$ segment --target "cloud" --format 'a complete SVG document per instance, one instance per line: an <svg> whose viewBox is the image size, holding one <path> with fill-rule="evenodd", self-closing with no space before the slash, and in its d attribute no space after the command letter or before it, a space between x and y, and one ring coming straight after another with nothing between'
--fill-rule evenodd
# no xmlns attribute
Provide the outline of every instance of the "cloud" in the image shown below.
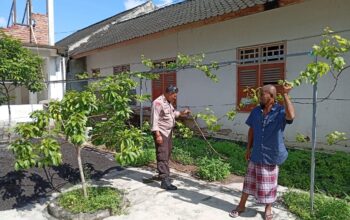
<svg viewBox="0 0 350 220"><path fill-rule="evenodd" d="M158 4L159 8L160 7L172 4L174 1L175 0L160 0L160 2Z"/></svg>
<svg viewBox="0 0 350 220"><path fill-rule="evenodd" d="M124 0L124 6L126 10L127 10L131 8L133 8L141 4L146 2L148 0ZM159 1L153 0L153 2L155 2L158 7L161 7L169 5L175 2L173 1L175 0L157 0Z"/></svg>
<svg viewBox="0 0 350 220"><path fill-rule="evenodd" d="M6 26L6 22L7 22L5 18L4 17L0 17L0 27L5 27Z"/></svg>
<svg viewBox="0 0 350 220"><path fill-rule="evenodd" d="M133 8L147 1L145 0L125 0L124 2L124 6L126 10L131 9L129 8Z"/></svg>

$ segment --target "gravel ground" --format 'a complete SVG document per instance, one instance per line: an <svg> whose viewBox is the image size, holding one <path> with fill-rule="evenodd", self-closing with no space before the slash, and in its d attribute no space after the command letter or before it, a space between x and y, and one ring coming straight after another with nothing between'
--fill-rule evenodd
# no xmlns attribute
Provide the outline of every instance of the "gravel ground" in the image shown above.
<svg viewBox="0 0 350 220"><path fill-rule="evenodd" d="M31 203L35 203L48 196L53 192L54 192L43 169L34 168L22 171L14 171L14 155L8 150L6 145L0 145L0 211L16 208L19 208ZM52 180L53 186L57 189L65 188L80 182L80 180L75 150L70 144L62 144L61 148L63 156L63 164L57 167L51 167L46 170ZM89 148L87 148L82 150L82 158L87 179L99 179L106 173L113 169L121 170L122 168L117 165L112 155L101 153Z"/></svg>

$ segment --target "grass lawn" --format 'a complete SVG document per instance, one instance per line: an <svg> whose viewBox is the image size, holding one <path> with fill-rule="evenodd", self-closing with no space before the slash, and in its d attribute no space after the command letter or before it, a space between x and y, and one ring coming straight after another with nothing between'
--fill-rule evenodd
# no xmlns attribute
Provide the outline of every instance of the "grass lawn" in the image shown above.
<svg viewBox="0 0 350 220"><path fill-rule="evenodd" d="M312 216L310 213L309 197L308 193L287 192L283 197L284 202L290 211L298 216L302 219L308 220L325 219L331 220L350 219L350 199L348 195L350 195L350 154L340 152L332 154L321 152L317 152L316 158L315 190L319 193L315 197L315 210ZM300 150L288 149L289 156L285 163L280 167L279 184L291 188L295 188L308 191L310 186L310 166L311 152L307 150ZM181 163L187 164L192 161L197 165L201 165L200 162L203 157L210 158L218 158L219 156L209 149L203 139L195 138L188 140L177 138L174 142L173 158ZM233 143L233 141L219 140L212 139L210 142L216 151L228 159L222 160L230 166L230 171L237 175L244 176L246 171L247 163L244 158L245 152L244 144Z"/></svg>
<svg viewBox="0 0 350 220"><path fill-rule="evenodd" d="M122 196L120 192L115 189L106 187L88 187L88 199L84 198L81 188L64 193L59 197L58 201L61 206L73 213L93 213L102 210L108 209L112 210L112 214L120 214L122 210L121 211L122 201Z"/></svg>

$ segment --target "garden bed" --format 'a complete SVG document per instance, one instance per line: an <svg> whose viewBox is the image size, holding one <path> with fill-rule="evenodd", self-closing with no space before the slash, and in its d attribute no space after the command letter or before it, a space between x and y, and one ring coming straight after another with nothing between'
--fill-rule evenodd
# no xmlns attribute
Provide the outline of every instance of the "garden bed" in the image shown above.
<svg viewBox="0 0 350 220"><path fill-rule="evenodd" d="M43 169L34 168L23 171L15 171L14 166L14 158L12 153L7 148L7 146L1 146L0 151L0 211L7 210L15 208L19 208L29 204L39 202L49 197L54 191L51 187ZM63 157L63 164L57 167L48 168L49 174L52 178L53 185L58 189L67 188L80 182L80 178L75 155L75 148L68 144L62 144L61 148ZM88 149L83 149L82 155L84 166L88 179L98 180L100 178L111 170L121 170L122 168L116 164L113 156L104 154Z"/></svg>
<svg viewBox="0 0 350 220"><path fill-rule="evenodd" d="M122 192L116 189L108 187L88 187L88 198L84 198L81 188L69 191L62 194L57 198L50 202L48 206L48 210L49 214L59 219L82 219L97 220L106 218L113 215L121 214L129 204Z"/></svg>

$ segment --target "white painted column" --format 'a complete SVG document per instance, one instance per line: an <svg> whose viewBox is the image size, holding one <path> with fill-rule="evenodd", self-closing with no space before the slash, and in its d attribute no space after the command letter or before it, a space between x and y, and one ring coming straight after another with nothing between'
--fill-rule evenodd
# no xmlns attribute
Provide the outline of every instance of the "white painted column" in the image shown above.
<svg viewBox="0 0 350 220"><path fill-rule="evenodd" d="M62 81L64 78L64 72L62 64L62 57L58 56L59 57L53 57L49 60L49 64L51 65L48 69L48 74L50 83L49 86L49 94L48 99L53 99L60 100L63 98L64 90L64 84Z"/></svg>
<svg viewBox="0 0 350 220"><path fill-rule="evenodd" d="M38 102L37 93L35 93L29 92L29 104L37 104Z"/></svg>
<svg viewBox="0 0 350 220"><path fill-rule="evenodd" d="M54 31L54 0L47 0L47 11L48 19L49 39L49 45L53 46L55 44Z"/></svg>

